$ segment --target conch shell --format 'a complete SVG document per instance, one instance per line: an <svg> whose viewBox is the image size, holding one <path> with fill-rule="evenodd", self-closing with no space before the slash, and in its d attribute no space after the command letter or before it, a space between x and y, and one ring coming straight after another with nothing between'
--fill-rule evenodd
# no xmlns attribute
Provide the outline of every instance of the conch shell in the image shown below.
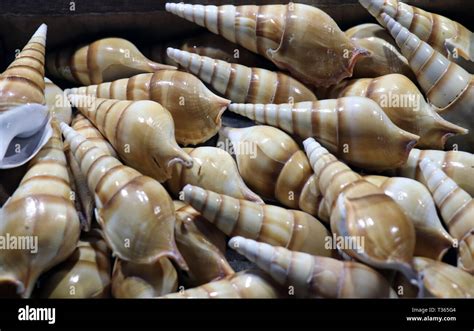
<svg viewBox="0 0 474 331"><path fill-rule="evenodd" d="M89 190L86 176L82 173L80 165L76 159L68 144L65 144L64 149L68 163L69 168L74 185L74 190L76 194L75 198L76 208L80 217L83 230L87 232L90 230L95 206L93 193ZM71 125L74 130L83 136L105 152L114 157L117 158L117 154L111 145L93 125L90 121L81 114L77 113L74 118Z"/></svg>
<svg viewBox="0 0 474 331"><path fill-rule="evenodd" d="M72 119L72 109L68 99L63 90L56 85L48 78L44 78L45 84L45 88L44 92L45 96L46 104L52 116L60 122L64 122L69 125Z"/></svg>
<svg viewBox="0 0 474 331"><path fill-rule="evenodd" d="M203 217L213 224L228 236L240 236L265 242L272 245L285 247L292 250L306 252L313 255L332 256L335 252L325 246L326 238L331 236L327 229L314 217L301 211L289 210L276 206L259 204L245 200L240 200L187 184L183 189L184 201L200 212Z"/></svg>
<svg viewBox="0 0 474 331"><path fill-rule="evenodd" d="M275 68L272 63L264 58L238 45L229 41L218 35L208 32L204 32L192 37L178 41L174 41L164 44L153 45L147 49L150 58L155 61L179 67L177 62L168 57L166 49L169 47L174 47L184 51L220 60L231 63L238 63L245 66L264 68Z"/></svg>
<svg viewBox="0 0 474 331"><path fill-rule="evenodd" d="M345 262L326 257L312 255L299 252L294 252L282 247L275 247L249 239L241 237L233 237L229 242L229 246L256 264L282 286L294 289L294 295L298 297L325 298L396 298L397 296L389 284L378 272L363 264L355 262Z"/></svg>
<svg viewBox="0 0 474 331"><path fill-rule="evenodd" d="M272 299L281 297L281 291L267 275L257 271L244 271L228 276L221 280L208 283L198 287L189 289L175 293L169 294L162 298L171 298L175 299L182 298L243 298L250 299L254 298L267 299Z"/></svg>
<svg viewBox="0 0 474 331"><path fill-rule="evenodd" d="M278 127L291 134L295 134L302 138L314 137L339 158L355 166L367 169L380 170L396 167L405 163L409 152L419 137L403 130L394 125L375 101L367 98L354 96L335 99L331 99L314 102L302 102L291 104L269 105L255 104L230 104L229 110L263 124L267 124Z"/></svg>
<svg viewBox="0 0 474 331"><path fill-rule="evenodd" d="M177 162L188 168L193 166L193 159L179 147L174 138L174 124L170 113L158 103L147 100L135 101L103 99L90 96L69 94L69 98L72 104L99 129L102 134L112 145L124 163L134 168L140 172L157 180L163 182L171 176L171 166Z"/></svg>
<svg viewBox="0 0 474 331"><path fill-rule="evenodd" d="M325 91L325 98L336 98L352 96L360 96L369 98L373 100L378 104L393 123L402 129L420 136L417 146L423 148L443 149L446 141L450 137L456 134L466 134L467 130L451 123L443 119L425 100L422 93L418 89L407 77L399 74L390 74L381 77L370 79L371 78L345 81L331 87Z"/></svg>
<svg viewBox="0 0 474 331"><path fill-rule="evenodd" d="M193 161L193 168L186 168L179 164L174 164L171 171L171 178L165 183L171 193L177 196L184 186L187 184L195 185L214 192L226 195L239 199L243 199L263 204L263 200L246 186L240 175L235 162L231 155L222 149L208 146L193 148L184 148L184 151L189 154Z"/></svg>
<svg viewBox="0 0 474 331"><path fill-rule="evenodd" d="M124 165L65 124L61 123L62 132L70 146L71 150L81 166L82 173L86 175L89 188L94 194L96 209L96 219L102 228L105 240L116 256L124 260L140 264L145 263L150 264L165 256L174 259L182 268L187 269L186 265L176 246L174 239L174 229L175 215L173 203L165 189L156 181L149 177L144 176L137 171Z"/></svg>
<svg viewBox="0 0 474 331"><path fill-rule="evenodd" d="M51 271L46 278L42 279L40 286L40 297L47 298L105 298L110 296L111 274L110 252L98 229L97 228L85 235L85 237L79 241L75 250L69 258Z"/></svg>
<svg viewBox="0 0 474 331"><path fill-rule="evenodd" d="M184 145L201 143L207 140L217 133L221 125L221 115L227 107L230 101L220 97L211 92L198 78L186 72L162 70L153 74L141 74L128 79L123 79L108 83L69 89L65 93L78 94L86 94L98 97L125 100L150 100L158 102L171 113L174 122L176 141Z"/></svg>
<svg viewBox="0 0 474 331"><path fill-rule="evenodd" d="M319 186L330 214L330 222L333 235L350 239L353 243L345 246L341 249L350 256L376 268L383 268L394 269L403 273L409 279L413 281L416 277L411 264L415 246L415 232L413 224L395 201L385 194L383 190L365 180L346 165L338 160L312 138L307 138L303 144L311 165L316 175L319 179Z"/></svg>
<svg viewBox="0 0 474 331"><path fill-rule="evenodd" d="M343 79L351 76L353 67L359 58L368 54L366 50L357 47L339 28L331 17L317 8L303 4L293 3L286 5L268 5L258 6L254 5L238 6L229 5L219 6L207 6L178 3L166 3L167 11L207 28L212 32L225 38L267 58L282 70L288 71L296 78L303 82L319 86L328 86L337 83Z"/></svg>
<svg viewBox="0 0 474 331"><path fill-rule="evenodd" d="M163 257L151 264L138 264L116 259L113 272L112 281L112 293L114 298L155 298L166 294L176 292L178 285L178 279L177 272L168 258Z"/></svg>
<svg viewBox="0 0 474 331"><path fill-rule="evenodd" d="M47 26L42 24L15 59L0 76L0 169L6 169L19 166L31 160L49 140L52 135L52 131L48 109L45 105L44 58L46 42Z"/></svg>
<svg viewBox="0 0 474 331"><path fill-rule="evenodd" d="M13 243L9 238L15 239L16 247L0 250L0 297L13 296L29 297L39 276L47 270L65 260L75 250L80 232L80 223L73 202L62 142L57 122L53 121L53 135L48 142L30 162L28 170L18 188L0 211L0 234L8 244ZM23 247L16 246L22 244L27 246Z"/></svg>
<svg viewBox="0 0 474 331"><path fill-rule="evenodd" d="M456 139L451 140L467 150L472 149L474 145L474 120L472 122L474 98L474 82L473 75L468 72L458 65L450 61L440 53L436 51L429 45L421 40L387 15L382 12L382 18L385 20L387 28L395 39L405 57L409 60L410 65L417 78L419 84L425 93L429 101L439 112L443 112L443 117L451 122L465 127L471 131L469 135Z"/></svg>
<svg viewBox="0 0 474 331"><path fill-rule="evenodd" d="M258 125L245 128L222 128L220 132L221 137L230 140L234 149L240 175L250 188L266 200L277 201L287 207L304 211L314 216L318 216L320 204L322 197L319 191L318 181L312 170L306 155L289 135L279 129L269 126Z"/></svg>
<svg viewBox="0 0 474 331"><path fill-rule="evenodd" d="M422 184L417 181L411 179L399 177L369 176L364 176L363 178L384 190L385 194L391 197L403 210L414 224L416 235L415 255L440 260L449 248L455 246L455 241L445 230L438 216L435 204L428 189Z"/></svg>
<svg viewBox="0 0 474 331"><path fill-rule="evenodd" d="M362 6L367 9L383 26L384 22L382 15L384 13L392 18L423 41L431 45L436 51L463 66L472 73L474 69L474 37L472 32L459 23L440 15L425 11L417 7L394 0L383 1L375 0L359 0Z"/></svg>
<svg viewBox="0 0 474 331"><path fill-rule="evenodd" d="M420 163L420 167L427 184L440 211L441 215L447 226L451 235L458 240L463 240L464 244L470 242L474 236L474 200L467 192L463 190L441 170L429 161L426 157ZM474 258L474 250L470 250L470 254L465 250L474 248L472 245L463 245L463 250L459 257L458 265L471 265Z"/></svg>
<svg viewBox="0 0 474 331"><path fill-rule="evenodd" d="M431 160L433 164L442 170L464 190L474 197L474 181L465 179L474 178L474 155L470 153L458 151L421 150L413 148L410 153L407 162L399 168L395 170L396 175L414 179L426 185L425 179L420 169L419 164L423 158L427 158Z"/></svg>
<svg viewBox="0 0 474 331"><path fill-rule="evenodd" d="M226 62L172 48L168 48L167 52L168 56L177 62L184 68L194 74L206 83L210 85L219 93L234 102L239 103L275 103L275 104L305 101L317 101L316 96L304 85L285 73L269 71L265 69L248 67L238 64Z"/></svg>
<svg viewBox="0 0 474 331"><path fill-rule="evenodd" d="M190 206L186 205L176 210L175 236L178 248L187 263L190 270L185 273L186 283L192 286L199 286L225 277L234 274L234 271L225 258L224 253L219 247L221 244L220 239L218 243L213 240L217 236L208 235L209 231L205 231L211 226L218 230L212 225L206 226L207 221L194 209Z"/></svg>
<svg viewBox="0 0 474 331"><path fill-rule="evenodd" d="M423 284L422 296L425 297L450 298L474 298L474 277L463 270L442 262L420 257L414 257L414 265L422 280Z"/></svg>
<svg viewBox="0 0 474 331"><path fill-rule="evenodd" d="M111 81L122 78L126 78L140 73L149 72L154 72L160 70L171 70L176 69L176 67L160 64L147 59L132 43L127 40L120 38L104 38L74 49L68 48L61 49L48 55L46 63L47 69L50 74L58 78L65 79L75 83L87 85Z"/></svg>

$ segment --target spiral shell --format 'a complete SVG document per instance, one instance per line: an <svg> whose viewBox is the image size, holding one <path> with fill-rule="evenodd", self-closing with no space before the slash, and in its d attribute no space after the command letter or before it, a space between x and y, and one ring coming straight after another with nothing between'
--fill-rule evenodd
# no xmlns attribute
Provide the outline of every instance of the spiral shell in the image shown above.
<svg viewBox="0 0 474 331"><path fill-rule="evenodd" d="M52 131L48 109L45 105L44 58L46 42L47 26L42 24L14 60L0 76L0 169L7 169L17 167L24 164L33 158L48 141L52 135Z"/></svg>
<svg viewBox="0 0 474 331"><path fill-rule="evenodd" d="M166 50L167 46L171 47L175 47L184 51L197 54L201 56L205 56L231 63L238 63L245 66L264 68L274 68L273 64L264 58L236 44L229 41L218 35L206 32L186 39L169 43L165 46L164 44L154 45L149 48L149 54L151 59L158 62L165 63L171 65L178 66L180 65L168 57Z"/></svg>
<svg viewBox="0 0 474 331"><path fill-rule="evenodd" d="M111 81L122 78L130 77L139 73L177 69L174 67L154 62L146 58L132 43L127 40L119 38L104 38L76 48L63 48L47 56L46 63L47 69L50 74L58 78L65 79L75 83L87 85Z"/></svg>
<svg viewBox="0 0 474 331"><path fill-rule="evenodd" d="M192 158L179 147L174 138L174 125L170 113L158 103L146 100L136 101L117 100L96 98L91 96L69 94L69 98L72 104L78 108L82 114L90 120L108 140L126 164L136 169L140 172L157 180L163 182L171 176L171 166L175 163L179 163L189 168L193 165Z"/></svg>
<svg viewBox="0 0 474 331"><path fill-rule="evenodd" d="M353 67L359 58L368 54L366 50L359 48L352 43L339 28L332 18L322 11L314 7L302 4L274 5L257 6L253 5L241 6L226 5L222 6L213 6L167 3L165 7L167 11L207 28L212 32L221 36L269 59L281 69L289 71L294 77L304 82L320 86L327 86L337 83L346 77L351 77Z"/></svg>
<svg viewBox="0 0 474 331"><path fill-rule="evenodd" d="M44 78L45 84L45 89L44 91L46 103L51 114L53 116L60 122L64 122L69 125L72 119L72 109L70 104L63 90L56 85L48 78Z"/></svg>
<svg viewBox="0 0 474 331"><path fill-rule="evenodd" d="M123 79L112 82L66 90L67 93L92 95L97 97L124 100L150 100L158 102L171 113L175 126L175 134L177 142L184 145L201 143L207 140L217 133L221 125L221 116L230 101L213 94L197 77L185 72L164 70L151 74L141 74L128 79Z"/></svg>
<svg viewBox="0 0 474 331"><path fill-rule="evenodd" d="M189 266L189 270L186 274L186 284L193 286L197 286L226 277L235 273L227 261L223 252L219 249L220 243L216 243L218 246L214 244L213 240L216 236L208 236L206 232L201 230L208 221L203 218L196 210L187 205L176 210L176 214L175 235L178 248Z"/></svg>
<svg viewBox="0 0 474 331"><path fill-rule="evenodd" d="M460 66L450 61L440 53L436 51L387 15L382 12L382 16L386 23L387 28L395 39L403 54L408 60L413 71L416 75L419 84L425 93L429 102L435 106L438 110L443 112L443 117L453 123L464 126L471 131L474 130L474 121L472 121L472 112L474 101L474 80L472 75ZM464 149L471 149L474 144L474 133L470 131L470 134L459 139L453 139Z"/></svg>
<svg viewBox="0 0 474 331"><path fill-rule="evenodd" d="M421 170L429 188L445 222L452 236L462 242L462 250L459 256L459 265L471 266L474 255L474 246L469 244L474 234L474 200L467 192L463 190L441 170L434 165L425 157L420 163Z"/></svg>
<svg viewBox="0 0 474 331"><path fill-rule="evenodd" d="M461 61L459 62L473 69L474 53L474 40L472 32L462 25L443 16L425 11L419 8L394 0L385 1L371 0L358 0L382 25L384 23L382 13L384 13L392 18L420 39L430 45L437 51L453 60L457 61L458 56L468 61Z"/></svg>
<svg viewBox="0 0 474 331"><path fill-rule="evenodd" d="M41 281L40 288L40 297L47 298L104 298L110 296L111 273L110 252L98 229L94 229L79 241L75 250L68 259L55 268Z"/></svg>
<svg viewBox="0 0 474 331"><path fill-rule="evenodd" d="M435 204L428 189L422 184L414 180L398 177L370 176L364 176L363 178L368 181L384 190L385 194L391 197L403 210L414 224L416 235L415 255L440 260L449 248L455 246L454 239L447 233L438 217Z"/></svg>
<svg viewBox="0 0 474 331"><path fill-rule="evenodd" d="M269 105L255 104L230 104L229 110L261 123L278 127L291 134L295 134L302 138L314 137L334 154L352 165L363 168L380 170L399 166L405 163L409 152L419 137L403 130L394 125L375 101L367 98L354 96L335 99L331 99L314 102L303 102L292 104Z"/></svg>
<svg viewBox="0 0 474 331"><path fill-rule="evenodd" d="M154 298L177 291L178 281L177 273L169 259L164 257L151 264L138 264L116 259L112 277L112 293L115 298Z"/></svg>
<svg viewBox="0 0 474 331"><path fill-rule="evenodd" d="M428 259L429 258L416 257L414 260L414 265L417 271L422 278L424 290L423 296L427 297L448 298L474 298L474 276L473 276L462 270L445 263Z"/></svg>
<svg viewBox="0 0 474 331"><path fill-rule="evenodd" d="M94 193L96 208L96 219L104 232L104 238L115 255L121 259L135 263L146 263L150 264L165 256L174 259L182 268L186 269L186 265L176 247L173 234L174 230L175 214L172 201L164 188L156 181L149 177L143 176L137 171L124 165L65 124L61 123L63 133L81 167L82 172L87 176L87 180L90 191Z"/></svg>
<svg viewBox="0 0 474 331"><path fill-rule="evenodd" d="M265 299L279 298L281 295L281 291L268 276L256 271L244 271L228 276L221 280L208 283L201 286L166 295L162 298L174 298L172 299L185 298L242 298L251 299L256 298Z"/></svg>
<svg viewBox="0 0 474 331"><path fill-rule="evenodd" d="M212 223L228 236L240 236L261 241L277 246L282 246L292 250L305 252L316 255L330 256L335 253L325 246L326 238L330 235L326 228L314 217L306 213L295 210L289 210L275 206L258 204L250 201L237 199L190 185L186 185L183 190L184 201L201 213L203 217Z"/></svg>
<svg viewBox="0 0 474 331"><path fill-rule="evenodd" d="M326 257L316 256L304 253L291 251L282 247L275 247L249 239L241 237L234 237L229 242L229 246L255 263L264 271L270 275L278 284L288 288L294 288L294 294L298 297L327 298L385 298L389 297L396 298L397 296L386 280L376 271L360 263L354 262L345 262Z"/></svg>
<svg viewBox="0 0 474 331"><path fill-rule="evenodd" d="M446 141L450 137L456 134L466 134L467 130L451 123L443 119L425 100L422 93L418 89L407 77L397 74L391 74L372 79L360 79L345 81L331 87L325 91L325 97L330 98L336 98L352 96L358 96L370 98L378 104L393 123L402 129L420 136L417 147L439 149L443 149Z"/></svg>
<svg viewBox="0 0 474 331"><path fill-rule="evenodd" d="M328 210L330 210L330 221L332 233L340 237L348 238L360 244L342 248L348 255L377 268L389 268L402 272L408 279L414 279L415 277L411 264L415 246L415 232L414 227L400 207L381 189L362 178L345 164L339 161L312 138L304 140L304 147L314 171L319 180L319 186Z"/></svg>
<svg viewBox="0 0 474 331"><path fill-rule="evenodd" d="M426 184L425 179L420 169L419 165L422 159L427 158L431 160L433 164L442 170L464 190L472 196L474 195L474 181L465 179L470 178L474 178L474 155L470 153L458 151L421 150L413 148L410 153L407 162L399 168L395 170L395 174L399 176L415 179L421 183ZM393 175L393 172L389 174Z"/></svg>
<svg viewBox="0 0 474 331"><path fill-rule="evenodd" d="M80 223L71 198L71 191L61 137L57 123L53 121L53 135L48 142L30 162L28 170L17 189L0 211L0 233L6 243L12 243L11 238L22 247L0 250L0 297L13 296L29 297L40 274L63 261L75 250L80 232Z"/></svg>
<svg viewBox="0 0 474 331"><path fill-rule="evenodd" d="M184 186L187 184L195 185L214 192L230 196L239 199L243 199L263 204L263 200L246 186L240 175L234 160L230 154L220 148L204 146L195 148L184 148L184 151L189 154L193 161L193 168L186 168L179 164L174 164L171 171L171 178L165 183L171 193L177 196Z"/></svg>
<svg viewBox="0 0 474 331"><path fill-rule="evenodd" d="M318 216L320 204L322 197L319 191L318 181L312 170L306 155L292 138L284 132L274 127L258 125L250 127L237 129L226 127L220 130L220 135L229 139L233 146L240 174L245 182L256 192L266 200L277 201L287 207L304 211L314 216Z"/></svg>
<svg viewBox="0 0 474 331"><path fill-rule="evenodd" d="M239 103L273 103L277 104L282 103L305 101L316 101L317 99L313 93L304 85L286 74L279 72L275 72L264 69L247 67L239 64L230 63L191 53L172 48L168 48L167 52L168 56L180 64L184 68L197 76L206 83L211 85L217 92L234 102Z"/></svg>

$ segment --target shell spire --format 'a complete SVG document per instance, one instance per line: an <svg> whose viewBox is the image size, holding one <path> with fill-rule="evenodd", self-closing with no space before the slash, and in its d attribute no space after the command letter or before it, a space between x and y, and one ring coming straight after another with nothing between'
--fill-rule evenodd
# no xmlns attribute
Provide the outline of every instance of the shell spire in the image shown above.
<svg viewBox="0 0 474 331"><path fill-rule="evenodd" d="M229 63L221 60L217 60L204 56L168 47L167 52L168 56L177 62L187 70L196 75L206 83L211 85L217 92L234 102L241 103L273 103L278 104L282 103L306 101L317 101L316 96L305 86L290 76L286 74L258 68L253 68L234 63Z"/></svg>
<svg viewBox="0 0 474 331"><path fill-rule="evenodd" d="M206 28L212 32L221 36L269 59L282 70L288 71L295 77L303 82L319 86L327 86L337 83L346 77L350 77L354 66L358 59L369 54L366 50L356 46L339 28L334 20L324 12L315 7L303 4L293 3L286 5L269 5L257 6L253 5L235 6L231 5L217 6L208 6L179 3L167 3L165 8L169 12Z"/></svg>
<svg viewBox="0 0 474 331"><path fill-rule="evenodd" d="M398 205L378 187L362 178L345 164L339 161L312 138L308 138L303 142L305 150L314 171L319 180L319 186L330 214L330 222L332 233L352 241L354 243L342 249L345 253L374 267L394 269L400 271L410 280L417 279L411 263L415 247L415 230L413 225L399 205Z"/></svg>
<svg viewBox="0 0 474 331"><path fill-rule="evenodd" d="M327 229L314 217L301 211L289 210L280 207L269 205L263 205L222 195L191 185L186 185L183 190L184 200L199 212L205 218L228 236L238 235L268 243L273 245L287 247L293 250L307 252L314 255L331 256L334 252L325 247L325 240L329 235Z"/></svg>
<svg viewBox="0 0 474 331"><path fill-rule="evenodd" d="M3 238L10 237L16 237L18 241L22 240L24 246L0 250L0 296L14 296L29 297L39 276L44 272L63 261L75 250L80 234L80 222L74 206L62 141L57 121L53 121L53 135L48 142L29 163L29 168L15 192L0 210L0 234Z"/></svg>
<svg viewBox="0 0 474 331"><path fill-rule="evenodd" d="M279 284L288 288L292 286L297 297L329 298L396 298L396 294L382 275L362 263L341 261L326 257L316 256L304 253L291 251L282 247L276 247L241 237L233 237L229 242L229 246L247 258L268 274Z"/></svg>
<svg viewBox="0 0 474 331"><path fill-rule="evenodd" d="M227 108L233 112L247 117L259 123L275 126L291 134L295 134L302 138L314 137L333 153L345 161L355 166L368 169L380 170L400 166L406 162L409 152L418 140L418 136L401 129L392 122L375 101L364 97L353 96L336 99L331 99L312 102L302 102L291 104L266 104L232 104Z"/></svg>
<svg viewBox="0 0 474 331"><path fill-rule="evenodd" d="M433 49L430 45L423 41L389 16L382 12L381 16L385 23L385 25L400 48L403 54L409 61L410 66L417 77L418 82L425 93L430 103L436 107L437 111L443 112L443 117L451 122L463 126L470 130L470 135L452 140L460 144L462 148L471 148L474 143L474 125L472 119L474 99L474 80L471 74L455 63L450 61L440 53Z"/></svg>
<svg viewBox="0 0 474 331"><path fill-rule="evenodd" d="M68 94L69 99L73 105L77 107L81 113L89 119L109 141L125 163L135 168L145 175L150 176L161 182L170 178L172 165L178 163L188 168L192 167L193 161L191 157L179 147L174 138L174 123L169 112L158 103L146 100L136 101L117 100L96 98L91 96Z"/></svg>
<svg viewBox="0 0 474 331"><path fill-rule="evenodd" d="M124 260L136 263L152 263L165 256L170 258L177 262L183 269L188 269L177 248L174 239L175 212L171 198L161 184L149 177L144 176L136 170L126 166L86 139L64 123L61 123L61 129L65 138L81 167L82 172L86 175L89 189L94 194L96 209L96 218L102 229L105 239L115 255Z"/></svg>

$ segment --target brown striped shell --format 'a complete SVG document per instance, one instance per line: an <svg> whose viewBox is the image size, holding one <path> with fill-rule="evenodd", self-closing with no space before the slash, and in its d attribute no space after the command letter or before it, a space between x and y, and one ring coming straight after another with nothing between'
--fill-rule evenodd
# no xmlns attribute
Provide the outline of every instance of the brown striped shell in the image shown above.
<svg viewBox="0 0 474 331"><path fill-rule="evenodd" d="M166 69L169 70L177 68L154 62L148 59L129 41L121 38L105 38L75 48L66 47L48 55L46 63L47 69L50 74L58 78L65 79L74 83L87 85L100 83L128 77L145 72L153 72Z"/></svg>
<svg viewBox="0 0 474 331"><path fill-rule="evenodd" d="M139 264L121 260L117 258L115 262L112 278L112 293L114 298L130 299L141 298L155 298L176 291L178 286L178 278L177 273L173 265L168 258L163 257L151 264Z"/></svg>
<svg viewBox="0 0 474 331"><path fill-rule="evenodd" d="M474 298L474 277L466 272L460 269L445 263L428 259L429 258L416 257L414 260L414 265L422 280L423 286L422 296L425 297L450 298Z"/></svg>
<svg viewBox="0 0 474 331"><path fill-rule="evenodd" d="M271 279L271 278L261 272L253 271L243 271L226 277L224 279L208 283L200 286L164 296L163 298L170 298L174 299L183 298L207 298L211 299L224 298L233 299L231 298L260 299L264 299L281 298L281 291Z"/></svg>
<svg viewBox="0 0 474 331"><path fill-rule="evenodd" d="M45 96L46 104L52 116L56 118L60 122L64 122L69 125L72 119L72 109L68 99L63 90L56 85L48 78L44 78L45 84L45 88L44 92Z"/></svg>
<svg viewBox="0 0 474 331"><path fill-rule="evenodd" d="M450 61L440 53L435 50L429 45L421 40L387 15L382 13L382 17L388 30L395 39L405 57L407 58L413 71L416 75L419 84L425 93L430 103L434 105L438 111L443 112L443 117L451 122L465 127L470 130L470 134L451 140L465 150L472 150L474 145L474 121L472 121L474 98L474 82L473 75L455 63Z"/></svg>
<svg viewBox="0 0 474 331"><path fill-rule="evenodd" d="M229 246L256 264L279 284L289 289L293 287L295 296L300 297L323 298L396 298L397 296L389 284L378 272L363 264L355 262L340 261L330 258L292 251L282 247L275 247L249 239L241 237L234 237L229 242Z"/></svg>
<svg viewBox="0 0 474 331"><path fill-rule="evenodd" d="M362 178L345 164L339 161L312 138L307 138L303 144L311 165L319 181L319 186L328 210L330 210L330 222L333 235L351 239L354 244L345 246L341 249L352 257L377 268L394 269L403 273L407 278L412 279L416 278L411 265L415 246L415 232L413 224L400 207L381 189Z"/></svg>
<svg viewBox="0 0 474 331"><path fill-rule="evenodd" d="M314 137L339 158L355 166L368 169L384 169L396 167L405 163L409 152L419 137L396 127L375 101L362 97L352 96L335 99L331 99L312 102L302 102L291 104L269 105L257 104L231 104L228 110L247 117L259 123L275 126L289 133L294 134L302 138Z"/></svg>
<svg viewBox="0 0 474 331"><path fill-rule="evenodd" d="M73 198L69 180L60 132L57 122L53 121L53 135L48 142L30 162L29 167L19 186L11 197L0 210L0 235L5 238L10 237L16 237L17 241L23 240L24 244L31 243L22 249L0 249L0 297L13 296L29 297L39 276L47 270L65 260L75 250L80 232L80 225L78 216L74 207Z"/></svg>
<svg viewBox="0 0 474 331"><path fill-rule="evenodd" d="M96 209L96 219L102 228L105 240L116 256L124 260L136 263L153 263L164 256L175 260L182 268L186 269L186 265L176 246L174 239L174 228L175 216L174 207L171 199L166 191L159 182L145 176L133 169L124 165L65 124L61 122L61 128L64 136L81 167L82 172L86 175L89 188L94 194Z"/></svg>
<svg viewBox="0 0 474 331"><path fill-rule="evenodd" d="M39 295L43 298L106 298L110 296L111 273L110 251L99 230L95 229L86 235L79 241L75 250L68 258L68 259L55 268L43 278L40 284Z"/></svg>
<svg viewBox="0 0 474 331"><path fill-rule="evenodd" d="M174 124L170 113L158 103L146 100L134 101L107 99L96 98L92 96L70 94L69 98L72 104L78 108L80 112L92 122L107 139L127 165L133 167L142 173L162 182L171 177L171 168L173 164L179 163L189 168L193 165L192 158L179 147L174 138Z"/></svg>
<svg viewBox="0 0 474 331"><path fill-rule="evenodd" d="M367 54L366 50L356 47L339 28L332 18L317 8L308 5L291 3L287 5L268 5L258 6L254 5L238 6L229 5L219 6L207 6L178 3L166 3L167 11L207 28L212 32L221 36L269 59L281 69L289 71L293 76L303 82L321 86L327 86L337 83L346 77L351 77L353 67L359 58Z"/></svg>
<svg viewBox="0 0 474 331"><path fill-rule="evenodd" d="M152 74L142 74L126 79L121 79L113 82L75 88L65 91L72 94L87 94L102 98L126 100L150 100L158 102L171 113L174 122L176 141L184 145L201 143L207 140L217 133L221 125L221 116L230 101L220 97L211 92L198 78L186 72L163 70Z"/></svg>
<svg viewBox="0 0 474 331"><path fill-rule="evenodd" d="M272 245L286 247L292 250L305 252L315 255L330 256L336 253L331 248L325 248L326 238L330 235L327 229L314 217L306 213L295 210L289 210L276 206L259 204L245 200L240 200L190 185L186 185L183 190L184 196L184 201L200 212L203 217L213 224L228 236L240 236L265 242Z"/></svg>
<svg viewBox="0 0 474 331"><path fill-rule="evenodd" d="M375 1L377 0L358 0L362 5L366 9L383 25L382 13L384 13L392 18L418 37L430 45L437 51L462 65L467 69L474 70L474 41L472 32L459 23L440 15L426 11L411 5L395 0Z"/></svg>
<svg viewBox="0 0 474 331"><path fill-rule="evenodd" d="M443 149L446 141L450 137L457 134L466 134L467 130L451 123L443 119L425 100L423 95L413 83L405 76L398 74L390 74L380 77L345 81L331 87L325 91L325 97L330 98L338 98L350 96L360 96L369 98L373 100L378 104L393 123L402 129L420 136L417 146L423 148Z"/></svg>
<svg viewBox="0 0 474 331"><path fill-rule="evenodd" d="M171 178L166 182L166 186L173 195L178 196L183 187L187 184L199 186L205 189L237 198L252 201L259 203L263 203L262 199L248 188L240 176L237 166L231 155L224 150L219 148L207 146L193 148L186 148L182 149L193 159L193 166L189 168L184 167L180 164L173 164L171 171Z"/></svg>
<svg viewBox="0 0 474 331"><path fill-rule="evenodd" d="M225 250L225 238L222 233L217 237L215 233L217 229L211 224L198 212L189 205L185 205L176 209L175 237L178 248L187 263L189 269L183 277L187 285L194 287L232 275L234 271L224 256L225 251L221 251L222 243Z"/></svg>
<svg viewBox="0 0 474 331"><path fill-rule="evenodd" d="M465 179L470 178L474 178L474 155L470 153L458 151L421 150L413 148L410 153L406 163L389 174L415 179L421 183L426 184L426 181L419 166L420 163L425 157L431 160L435 165L441 169L464 190L474 197L474 181Z"/></svg>
<svg viewBox="0 0 474 331"><path fill-rule="evenodd" d="M248 186L266 200L277 201L287 207L304 211L314 216L319 216L319 209L322 197L319 191L318 181L312 170L306 155L289 135L279 129L269 126L258 125L245 128L223 128L220 133L222 138L229 139L235 151L235 155L240 174ZM327 219L319 218L324 221L330 221Z"/></svg>
<svg viewBox="0 0 474 331"><path fill-rule="evenodd" d="M211 86L220 94L234 102L239 103L273 103L277 104L304 101L317 101L316 96L305 86L287 74L254 67L247 67L239 64L222 61L172 48L168 48L167 55L178 63L185 69L192 73Z"/></svg>

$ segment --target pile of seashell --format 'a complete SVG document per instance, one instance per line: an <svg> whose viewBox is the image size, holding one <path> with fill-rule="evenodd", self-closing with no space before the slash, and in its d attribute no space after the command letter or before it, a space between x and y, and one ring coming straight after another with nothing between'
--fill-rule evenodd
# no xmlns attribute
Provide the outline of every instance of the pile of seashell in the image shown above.
<svg viewBox="0 0 474 331"><path fill-rule="evenodd" d="M474 297L474 96L474 36L467 28L447 18L394 0L359 0L380 24L361 24L342 32L332 18L316 7L297 3L257 6L166 4L166 11L197 24L214 33L148 49L148 58L129 41L117 38L102 39L81 47L60 49L45 56L47 27L43 23L0 78L0 167L6 174L27 163L22 181L0 210L0 297L101 298L271 298L314 297L321 298ZM221 125L224 110L235 119L240 115L260 124L237 128ZM228 258L231 250L249 260L250 269L237 270ZM63 91L45 77L45 67L51 77L68 80L80 86Z"/></svg>

